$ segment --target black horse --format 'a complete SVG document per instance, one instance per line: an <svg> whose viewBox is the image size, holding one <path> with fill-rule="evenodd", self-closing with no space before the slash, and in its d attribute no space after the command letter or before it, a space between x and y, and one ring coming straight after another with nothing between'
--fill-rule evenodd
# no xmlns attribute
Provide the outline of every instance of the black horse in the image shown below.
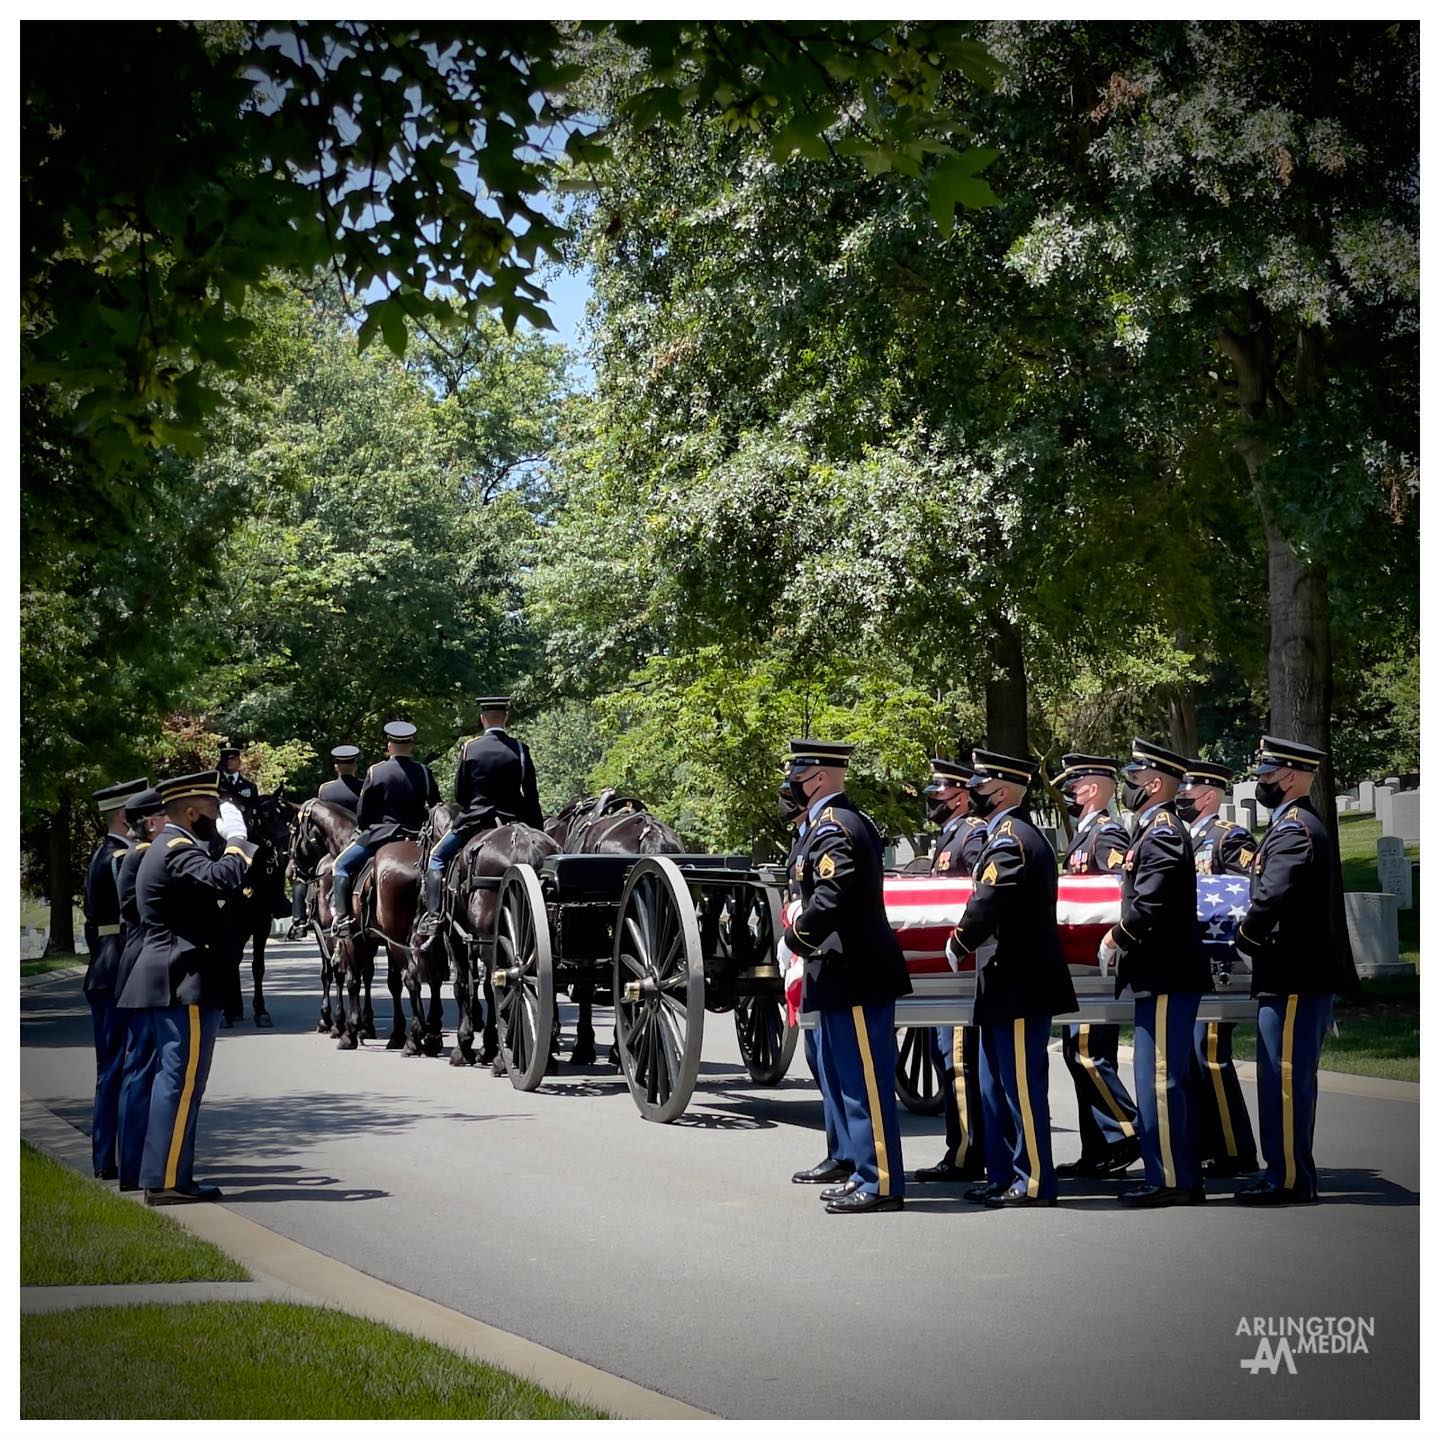
<svg viewBox="0 0 1440 1440"><path fill-rule="evenodd" d="M285 883L286 862L290 847L290 835L281 786L273 792L261 796L244 811L248 839L257 846L231 925L234 944L234 974L222 1024L228 1027L243 1018L240 972L246 942L251 946L253 984L253 1019L258 1028L272 1028L274 1023L266 1008L264 995L265 949L273 919L288 913Z"/></svg>

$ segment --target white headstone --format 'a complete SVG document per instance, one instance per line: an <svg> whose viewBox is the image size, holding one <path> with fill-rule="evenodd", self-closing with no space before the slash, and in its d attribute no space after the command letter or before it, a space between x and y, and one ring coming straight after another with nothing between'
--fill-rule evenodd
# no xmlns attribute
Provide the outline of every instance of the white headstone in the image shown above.
<svg viewBox="0 0 1440 1440"><path fill-rule="evenodd" d="M1395 791L1390 785L1377 785L1374 792L1375 798L1375 815L1380 821L1382 834L1391 832L1391 825L1390 806Z"/></svg>
<svg viewBox="0 0 1440 1440"><path fill-rule="evenodd" d="M1128 834L1134 835L1138 818L1135 813L1127 808L1122 808L1119 817Z"/></svg>
<svg viewBox="0 0 1440 1440"><path fill-rule="evenodd" d="M1236 806L1228 802L1222 802L1220 809L1220 815L1221 819L1229 823L1234 823L1236 819Z"/></svg>
<svg viewBox="0 0 1440 1440"><path fill-rule="evenodd" d="M1358 790L1359 811L1366 813L1374 813L1375 807L1375 785L1373 781L1366 780L1359 783Z"/></svg>
<svg viewBox="0 0 1440 1440"><path fill-rule="evenodd" d="M1257 782L1253 780L1237 781L1233 787L1233 799L1237 807L1241 806L1246 800L1254 801Z"/></svg>
<svg viewBox="0 0 1440 1440"><path fill-rule="evenodd" d="M1241 823L1254 835L1258 826L1257 803L1252 797L1241 801L1239 806Z"/></svg>
<svg viewBox="0 0 1440 1440"><path fill-rule="evenodd" d="M1414 903L1412 883L1411 862L1405 854L1405 842L1398 836L1382 836L1377 843L1377 867L1380 891L1395 895L1401 910L1413 909Z"/></svg>
<svg viewBox="0 0 1440 1440"><path fill-rule="evenodd" d="M1405 844L1419 845L1420 839L1420 790L1396 792L1389 800L1389 824L1382 824L1382 834L1397 837Z"/></svg>
<svg viewBox="0 0 1440 1440"><path fill-rule="evenodd" d="M1400 776L1387 776L1385 780L1386 785L1390 786L1394 790L1399 790L1401 786Z"/></svg>
<svg viewBox="0 0 1440 1440"><path fill-rule="evenodd" d="M1365 977L1396 974L1414 974L1413 967L1399 960L1398 919L1397 899L1393 894L1365 892L1349 892L1344 895L1346 920L1358 975Z"/></svg>
<svg viewBox="0 0 1440 1440"><path fill-rule="evenodd" d="M1343 794L1336 797L1337 814L1345 814L1353 811L1358 807L1355 798L1347 794Z"/></svg>

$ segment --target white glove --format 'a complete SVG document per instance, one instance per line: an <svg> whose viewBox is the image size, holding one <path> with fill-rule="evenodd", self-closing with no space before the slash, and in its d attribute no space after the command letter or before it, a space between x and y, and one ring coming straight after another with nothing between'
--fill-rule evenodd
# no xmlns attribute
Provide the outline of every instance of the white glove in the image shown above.
<svg viewBox="0 0 1440 1440"><path fill-rule="evenodd" d="M1119 954L1118 947L1112 944L1107 944L1103 936L1097 951L1097 957L1101 976L1107 975L1113 972Z"/></svg>
<svg viewBox="0 0 1440 1440"><path fill-rule="evenodd" d="M960 973L966 952L962 949L957 940L955 933L953 930L946 943L945 956L948 965L952 972Z"/></svg>

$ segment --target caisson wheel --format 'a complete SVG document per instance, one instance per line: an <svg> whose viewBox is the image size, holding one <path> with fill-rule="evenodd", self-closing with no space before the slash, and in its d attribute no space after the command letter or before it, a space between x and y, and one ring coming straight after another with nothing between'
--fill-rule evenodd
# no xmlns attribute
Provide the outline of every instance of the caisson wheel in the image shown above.
<svg viewBox="0 0 1440 1440"><path fill-rule="evenodd" d="M915 1114L938 1115L944 1110L943 1088L945 1081L943 1071L936 1065L932 1030L925 1028L897 1028L896 1037L898 1055L895 1079L896 1092L903 1105Z"/></svg>
<svg viewBox="0 0 1440 1440"><path fill-rule="evenodd" d="M513 1087L528 1091L538 1088L546 1072L555 1013L554 977L551 946L544 897L537 873L530 865L513 865L503 876L496 914L494 966L490 976L496 1001L499 1044Z"/></svg>

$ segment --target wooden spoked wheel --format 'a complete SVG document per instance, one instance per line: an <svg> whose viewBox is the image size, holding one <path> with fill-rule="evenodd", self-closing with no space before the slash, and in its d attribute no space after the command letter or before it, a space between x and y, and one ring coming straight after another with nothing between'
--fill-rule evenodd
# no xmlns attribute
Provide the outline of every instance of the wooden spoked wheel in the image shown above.
<svg viewBox="0 0 1440 1440"><path fill-rule="evenodd" d="M799 1036L799 1027L787 1027L783 983L776 961L776 946L780 933L780 907L777 893L769 887L746 887L738 889L727 905L722 932L737 973L763 966L776 969L773 993L739 997L735 1003L734 1018L738 1044L751 1079L759 1085L777 1085L789 1069Z"/></svg>
<svg viewBox="0 0 1440 1440"><path fill-rule="evenodd" d="M932 1040L933 1032L926 1028L903 1028L897 1028L896 1037L898 1055L895 1079L896 1092L903 1105L911 1112L924 1115L939 1115L944 1109L944 1072L936 1064Z"/></svg>
<svg viewBox="0 0 1440 1440"><path fill-rule="evenodd" d="M544 896L537 873L530 865L513 865L503 877L496 914L494 961L491 978L497 1011L498 1041L513 1087L530 1092L539 1087L548 1065L555 1012L555 996L552 951Z"/></svg>

